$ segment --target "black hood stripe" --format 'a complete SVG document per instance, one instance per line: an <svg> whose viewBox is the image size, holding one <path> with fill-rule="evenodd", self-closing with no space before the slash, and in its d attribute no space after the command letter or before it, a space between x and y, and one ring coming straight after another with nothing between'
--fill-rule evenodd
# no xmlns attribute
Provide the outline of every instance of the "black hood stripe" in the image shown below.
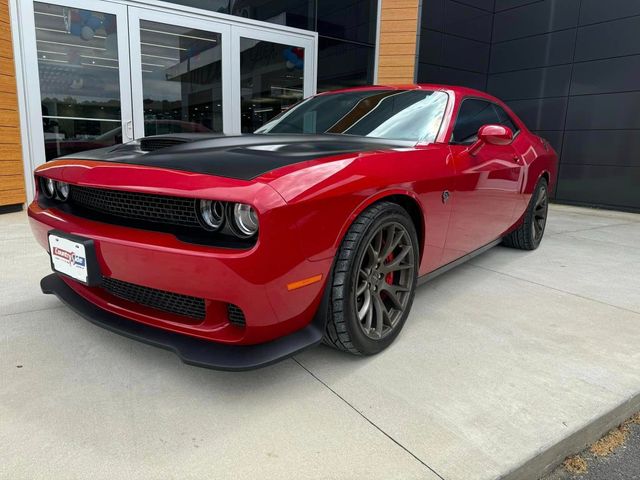
<svg viewBox="0 0 640 480"><path fill-rule="evenodd" d="M139 165L192 172L245 180L250 180L278 168L325 157L369 151L414 146L411 142L341 135L276 135L264 134L231 136L200 134L146 137L150 139L183 141L178 144L148 152L142 150L138 141L122 145L83 152L63 157L61 159L78 159Z"/></svg>

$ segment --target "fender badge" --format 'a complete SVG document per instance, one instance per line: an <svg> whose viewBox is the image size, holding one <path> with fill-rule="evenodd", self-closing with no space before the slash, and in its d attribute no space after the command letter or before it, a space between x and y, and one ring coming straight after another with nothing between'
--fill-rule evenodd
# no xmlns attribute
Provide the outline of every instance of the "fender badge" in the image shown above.
<svg viewBox="0 0 640 480"><path fill-rule="evenodd" d="M446 204L450 197L450 193L448 190L444 190L442 194L442 200L443 204Z"/></svg>

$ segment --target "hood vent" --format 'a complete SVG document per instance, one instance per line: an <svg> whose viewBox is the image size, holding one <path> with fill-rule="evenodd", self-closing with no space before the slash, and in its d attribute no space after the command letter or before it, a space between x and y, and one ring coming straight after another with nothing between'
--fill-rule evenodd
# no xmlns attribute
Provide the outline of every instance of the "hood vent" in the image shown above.
<svg viewBox="0 0 640 480"><path fill-rule="evenodd" d="M189 141L183 138L169 137L148 137L140 140L140 149L146 152L150 152L173 146L186 143Z"/></svg>

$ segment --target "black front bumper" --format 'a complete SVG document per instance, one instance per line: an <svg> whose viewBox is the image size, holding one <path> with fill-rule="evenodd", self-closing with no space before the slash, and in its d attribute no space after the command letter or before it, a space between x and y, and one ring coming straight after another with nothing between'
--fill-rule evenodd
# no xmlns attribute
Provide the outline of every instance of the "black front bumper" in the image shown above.
<svg viewBox="0 0 640 480"><path fill-rule="evenodd" d="M41 288L44 294L55 294L59 299L73 310L91 322L121 335L162 348L173 351L184 363L195 366L219 370L236 371L255 369L266 366L291 356L305 349L320 343L323 336L323 328L314 321L305 328L291 334L266 343L246 346L222 344L160 329L130 320L102 309L81 297L75 292L56 274L50 274L41 280Z"/></svg>

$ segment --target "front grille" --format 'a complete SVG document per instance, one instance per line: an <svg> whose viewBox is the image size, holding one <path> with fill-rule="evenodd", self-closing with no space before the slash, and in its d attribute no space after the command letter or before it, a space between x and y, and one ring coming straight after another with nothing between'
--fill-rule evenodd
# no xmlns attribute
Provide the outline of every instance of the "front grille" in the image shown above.
<svg viewBox="0 0 640 480"><path fill-rule="evenodd" d="M150 194L102 189L72 185L70 195L69 202L83 209L129 220L134 220L187 227L200 227L196 211L196 199Z"/></svg>
<svg viewBox="0 0 640 480"><path fill-rule="evenodd" d="M243 311L237 306L233 304L227 304L227 311L229 323L236 326L241 327L245 327L246 325L245 317Z"/></svg>
<svg viewBox="0 0 640 480"><path fill-rule="evenodd" d="M204 299L146 287L111 278L104 277L101 285L104 290L115 296L128 301L173 314L200 320L204 320L206 313L205 301Z"/></svg>
<svg viewBox="0 0 640 480"><path fill-rule="evenodd" d="M186 143L187 141L183 139L171 138L155 138L151 137L149 138L145 138L140 140L140 149L147 152L155 151L161 149L180 144Z"/></svg>

